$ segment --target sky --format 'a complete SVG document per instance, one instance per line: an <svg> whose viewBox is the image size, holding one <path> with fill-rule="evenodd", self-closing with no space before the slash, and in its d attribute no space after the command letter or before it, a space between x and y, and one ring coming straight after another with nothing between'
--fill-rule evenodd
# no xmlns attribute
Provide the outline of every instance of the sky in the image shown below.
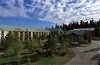
<svg viewBox="0 0 100 65"><path fill-rule="evenodd" d="M22 27L27 28L43 28L41 29L48 28L54 26L55 26L55 24L47 21L41 21L37 19L32 20L34 19L30 19L22 17L9 17L5 16L7 17L1 17L0 15L0 28L5 27L9 27L14 28L12 27L17 28L24 28Z"/></svg>
<svg viewBox="0 0 100 65"><path fill-rule="evenodd" d="M63 23L67 24L73 21L86 20L90 20L92 18L95 20L99 20L100 16L100 0L0 0L0 16L5 17L22 17L27 18L33 20L33 23L36 19L39 20L40 20L40 23L42 21L54 24L56 23L57 24L63 24ZM26 24L29 23L28 21ZM23 23L25 22L20 22Z"/></svg>

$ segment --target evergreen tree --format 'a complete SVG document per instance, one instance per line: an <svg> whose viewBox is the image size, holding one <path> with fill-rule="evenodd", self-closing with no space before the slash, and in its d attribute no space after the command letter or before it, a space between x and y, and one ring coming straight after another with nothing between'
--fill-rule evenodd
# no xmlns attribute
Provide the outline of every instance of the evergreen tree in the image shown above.
<svg viewBox="0 0 100 65"><path fill-rule="evenodd" d="M96 27L94 31L95 32L95 36L100 37L100 28L98 27Z"/></svg>

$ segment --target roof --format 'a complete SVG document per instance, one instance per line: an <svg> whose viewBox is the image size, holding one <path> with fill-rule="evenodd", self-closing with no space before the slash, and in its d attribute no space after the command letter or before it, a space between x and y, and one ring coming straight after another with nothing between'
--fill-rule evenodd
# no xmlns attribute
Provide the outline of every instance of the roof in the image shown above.
<svg viewBox="0 0 100 65"><path fill-rule="evenodd" d="M0 30L13 31L25 31L38 32L49 32L51 31L41 28L42 29L36 28L23 28L25 27L21 28L15 27L17 28L13 27L0 27Z"/></svg>
<svg viewBox="0 0 100 65"><path fill-rule="evenodd" d="M79 36L84 34L85 33L73 32L69 32L71 31L67 32L66 31L66 35L72 35Z"/></svg>
<svg viewBox="0 0 100 65"><path fill-rule="evenodd" d="M83 31L94 31L95 28L80 28L76 29L72 29L75 31L80 31L78 30ZM70 31L72 31L71 29Z"/></svg>
<svg viewBox="0 0 100 65"><path fill-rule="evenodd" d="M95 28L77 28L79 29L75 29L68 31L66 31L67 36L68 35L73 33L79 35L84 35L85 32L89 32L94 31Z"/></svg>

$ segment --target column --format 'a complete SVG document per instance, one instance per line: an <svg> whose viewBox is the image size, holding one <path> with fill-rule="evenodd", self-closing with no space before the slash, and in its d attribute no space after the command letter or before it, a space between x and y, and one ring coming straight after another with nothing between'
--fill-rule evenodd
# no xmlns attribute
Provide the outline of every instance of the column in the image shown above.
<svg viewBox="0 0 100 65"><path fill-rule="evenodd" d="M1 30L1 40L5 39L4 38L4 32L5 31Z"/></svg>
<svg viewBox="0 0 100 65"><path fill-rule="evenodd" d="M31 32L28 33L29 39L30 40L32 40L31 36Z"/></svg>
<svg viewBox="0 0 100 65"><path fill-rule="evenodd" d="M18 31L18 37L20 41L20 31Z"/></svg>
<svg viewBox="0 0 100 65"><path fill-rule="evenodd" d="M31 31L31 40L33 40L33 33Z"/></svg>
<svg viewBox="0 0 100 65"><path fill-rule="evenodd" d="M23 42L25 39L25 32L23 30Z"/></svg>

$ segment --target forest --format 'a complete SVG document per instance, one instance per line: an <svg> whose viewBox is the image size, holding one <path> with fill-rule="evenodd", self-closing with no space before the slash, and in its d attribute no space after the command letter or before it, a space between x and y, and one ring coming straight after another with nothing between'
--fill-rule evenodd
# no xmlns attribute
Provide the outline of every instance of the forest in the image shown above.
<svg viewBox="0 0 100 65"><path fill-rule="evenodd" d="M92 19L88 21L81 20L78 22L76 22L74 21L68 24L58 25L56 24L55 28L62 28L64 30L70 30L80 28L93 28L100 27L100 20L96 21L93 19Z"/></svg>

